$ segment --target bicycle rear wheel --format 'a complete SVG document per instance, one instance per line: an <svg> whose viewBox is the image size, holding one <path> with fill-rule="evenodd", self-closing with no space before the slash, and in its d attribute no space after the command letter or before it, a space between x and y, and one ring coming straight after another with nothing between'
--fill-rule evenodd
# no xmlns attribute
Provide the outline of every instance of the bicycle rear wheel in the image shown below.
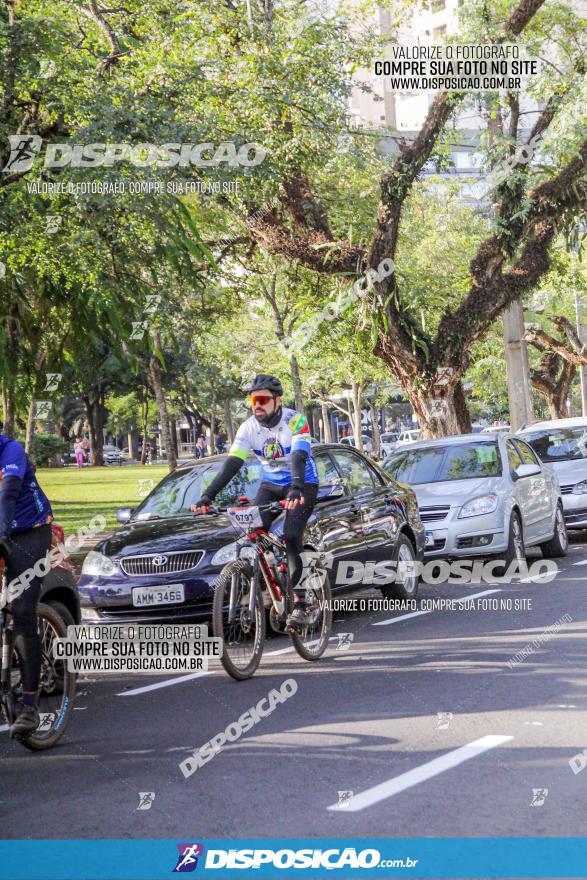
<svg viewBox="0 0 587 880"><path fill-rule="evenodd" d="M293 644L298 654L307 661L315 661L323 655L328 645L332 629L332 619L331 590L327 572L323 570L315 570L308 580L306 590L307 613L310 622L303 633L294 632L290 633Z"/></svg>
<svg viewBox="0 0 587 880"><path fill-rule="evenodd" d="M244 680L252 676L260 664L265 638L265 613L262 592L249 562L241 559L226 565L222 571L215 589L213 608L213 626L214 636L223 640L223 650L221 662L227 673L237 680ZM251 617L249 613L251 590L256 590L254 613Z"/></svg>
<svg viewBox="0 0 587 880"><path fill-rule="evenodd" d="M53 657L53 644L56 637L67 637L67 625L54 608L40 602L38 612L42 643L40 688L38 695L38 709L41 720L40 726L33 734L18 739L29 750L43 750L53 747L66 730L72 715L76 688L76 674L68 671L66 663ZM13 667L12 672L13 692L21 692L20 658L16 649L13 653Z"/></svg>

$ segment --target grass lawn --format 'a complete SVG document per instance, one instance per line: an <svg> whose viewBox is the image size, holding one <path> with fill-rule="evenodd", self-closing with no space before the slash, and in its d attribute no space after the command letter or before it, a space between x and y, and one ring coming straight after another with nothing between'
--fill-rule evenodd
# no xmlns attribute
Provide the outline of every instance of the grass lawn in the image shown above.
<svg viewBox="0 0 587 880"><path fill-rule="evenodd" d="M169 471L166 465L143 466L139 465L72 468L39 468L36 473L39 483L51 502L56 521L64 528L66 536L76 532L80 525L88 526L91 519L98 514L105 515L108 529L116 525L115 512L119 507L136 507L148 493Z"/></svg>

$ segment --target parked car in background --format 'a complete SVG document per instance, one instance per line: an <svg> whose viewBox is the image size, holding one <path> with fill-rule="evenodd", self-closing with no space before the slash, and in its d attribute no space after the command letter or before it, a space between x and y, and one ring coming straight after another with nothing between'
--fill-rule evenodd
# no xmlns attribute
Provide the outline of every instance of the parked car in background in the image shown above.
<svg viewBox="0 0 587 880"><path fill-rule="evenodd" d="M560 484L564 517L568 529L580 529L587 528L587 418L567 418L538 422L521 430L517 435L528 443L543 463L553 470Z"/></svg>
<svg viewBox="0 0 587 880"><path fill-rule="evenodd" d="M483 435L473 434L417 442L405 449L398 448L382 465L397 482L410 484L416 492L421 518L426 529L426 555L440 557L498 555L508 564L515 558L522 559L528 546L539 545L546 557L565 556L568 542L558 481L552 470L542 464L528 444L521 440L495 433Z"/></svg>
<svg viewBox="0 0 587 880"><path fill-rule="evenodd" d="M481 433L502 433L506 434L511 432L511 428L510 425L500 425L498 426L487 426L482 429Z"/></svg>
<svg viewBox="0 0 587 880"><path fill-rule="evenodd" d="M380 435L380 442L381 454L383 458L385 457L393 452L397 444L400 434L399 432L385 432Z"/></svg>
<svg viewBox="0 0 587 880"><path fill-rule="evenodd" d="M215 583L223 566L235 557L237 536L226 514L196 515L189 511L215 476L227 456L213 456L180 468L164 478L136 510L121 509L116 516L124 525L85 557L79 584L84 620L98 622L156 621L197 619L210 616ZM329 576L333 592L349 584L348 578L338 577L341 563L387 562L398 557L405 562L423 558L424 528L419 516L415 493L408 487L399 486L389 475L356 450L338 445L322 444L313 449L320 481L318 501L306 529L305 546L333 556ZM228 506L244 495L253 500L261 482L261 464L251 456L216 500L218 507ZM407 572L402 582L380 585L385 595L403 598L415 597L419 580L414 572ZM271 530L282 532L284 515L275 520Z"/></svg>
<svg viewBox="0 0 587 880"><path fill-rule="evenodd" d="M122 455L120 450L116 447L112 445L104 445L102 450L104 463L107 464L116 464L120 465L122 460Z"/></svg>
<svg viewBox="0 0 587 880"><path fill-rule="evenodd" d="M407 443L418 441L421 435L421 429L412 429L401 432L397 440L397 446Z"/></svg>
<svg viewBox="0 0 587 880"><path fill-rule="evenodd" d="M371 436L370 438L367 434L362 434L363 450L366 454L371 454L373 449ZM356 443L355 438L351 436L342 437L339 442L341 445L356 448Z"/></svg>

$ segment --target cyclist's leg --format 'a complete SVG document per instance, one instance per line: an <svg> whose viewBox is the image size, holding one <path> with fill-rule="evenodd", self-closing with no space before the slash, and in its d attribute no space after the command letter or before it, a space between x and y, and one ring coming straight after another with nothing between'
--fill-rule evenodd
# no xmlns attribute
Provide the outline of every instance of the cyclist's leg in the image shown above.
<svg viewBox="0 0 587 880"><path fill-rule="evenodd" d="M41 661L41 637L38 624L37 607L44 577L33 576L23 590L11 602L14 625L15 645L22 663L23 710L30 706L35 711L37 693L39 684ZM44 558L51 548L51 527L47 525L11 535L8 541L7 575L9 584L34 567L38 561ZM23 726L25 719L20 717L15 724Z"/></svg>
<svg viewBox="0 0 587 880"><path fill-rule="evenodd" d="M270 483L262 482L255 498L254 505L261 506L267 505L277 500L285 498L287 487L283 487ZM260 511L261 520L262 518L263 528L268 531L277 514L272 514L269 510Z"/></svg>
<svg viewBox="0 0 587 880"><path fill-rule="evenodd" d="M318 484L306 483L303 488L304 503L286 511L286 516L283 531L286 548L290 578L294 593L294 602L299 603L305 603L306 593L302 578L303 564L301 555L303 551L303 536L305 527L315 505L318 491Z"/></svg>

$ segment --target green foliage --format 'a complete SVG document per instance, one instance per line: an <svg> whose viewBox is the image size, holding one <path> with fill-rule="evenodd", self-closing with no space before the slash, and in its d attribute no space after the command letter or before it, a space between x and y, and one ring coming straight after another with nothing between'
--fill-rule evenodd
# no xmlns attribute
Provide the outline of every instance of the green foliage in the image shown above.
<svg viewBox="0 0 587 880"><path fill-rule="evenodd" d="M31 456L37 466L41 467L47 466L56 454L68 451L68 443L58 436L42 433L38 433L34 435L32 445Z"/></svg>

